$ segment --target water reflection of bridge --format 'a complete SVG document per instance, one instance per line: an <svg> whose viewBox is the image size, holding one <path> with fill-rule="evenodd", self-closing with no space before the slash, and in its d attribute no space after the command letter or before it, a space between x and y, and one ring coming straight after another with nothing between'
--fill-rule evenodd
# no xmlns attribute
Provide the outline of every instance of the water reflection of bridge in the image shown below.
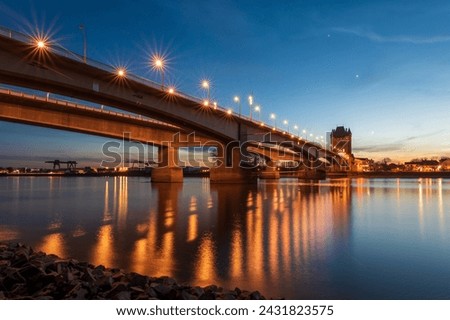
<svg viewBox="0 0 450 320"><path fill-rule="evenodd" d="M218 282L226 285L232 283L265 291L270 283L278 283L288 273L308 275L317 259L326 259L332 239L336 237L346 239L349 235L351 189L345 182L335 185L301 184L263 184L253 187L218 185L211 186L204 179L199 189L177 184L151 184L151 205L147 214L131 219L129 209L126 217L118 212L112 223L103 225L94 254L98 257L118 247L130 257L127 269L153 275L170 275L182 280L202 285ZM119 204L127 199L120 188L116 191ZM126 245L116 243L120 239L127 238Z"/></svg>

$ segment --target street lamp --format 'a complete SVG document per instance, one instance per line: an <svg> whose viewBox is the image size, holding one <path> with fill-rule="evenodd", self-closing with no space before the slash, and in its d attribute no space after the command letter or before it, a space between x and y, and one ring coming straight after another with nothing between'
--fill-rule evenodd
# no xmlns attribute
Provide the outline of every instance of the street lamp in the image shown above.
<svg viewBox="0 0 450 320"><path fill-rule="evenodd" d="M299 129L300 128L296 125L294 125L294 129L297 133L297 136L300 136Z"/></svg>
<svg viewBox="0 0 450 320"><path fill-rule="evenodd" d="M207 92L207 99L209 102L210 96L210 84L208 80L202 80L201 84L202 88L206 90Z"/></svg>
<svg viewBox="0 0 450 320"><path fill-rule="evenodd" d="M273 112L272 114L271 112L270 117L273 121L274 122L273 126L275 130L276 127L276 116Z"/></svg>
<svg viewBox="0 0 450 320"><path fill-rule="evenodd" d="M79 27L80 31L81 30L83 37L83 59L84 63L87 63L87 41L86 30L84 24L80 24Z"/></svg>
<svg viewBox="0 0 450 320"><path fill-rule="evenodd" d="M307 132L304 128L302 131L303 135L304 134L306 140L307 135L306 134Z"/></svg>
<svg viewBox="0 0 450 320"><path fill-rule="evenodd" d="M46 46L46 44L44 40L39 40L36 42L36 46L39 48L37 49L44 49Z"/></svg>
<svg viewBox="0 0 450 320"><path fill-rule="evenodd" d="M287 131L289 134L289 125L287 120L285 120L284 119L283 124L287 126Z"/></svg>
<svg viewBox="0 0 450 320"><path fill-rule="evenodd" d="M126 77L126 69L124 68L119 68L115 71L117 72L117 76L120 78L122 78Z"/></svg>
<svg viewBox="0 0 450 320"><path fill-rule="evenodd" d="M159 71L161 75L161 84L162 90L164 87L164 79L165 63L164 58L158 55L152 55L151 59L152 67L155 70Z"/></svg>
<svg viewBox="0 0 450 320"><path fill-rule="evenodd" d="M241 109L240 98L237 96L236 96L233 98L234 102L238 104L239 116L240 118L241 116Z"/></svg>
<svg viewBox="0 0 450 320"><path fill-rule="evenodd" d="M256 105L254 109L255 112L258 112L258 121L261 121L261 107L258 105Z"/></svg>
<svg viewBox="0 0 450 320"><path fill-rule="evenodd" d="M250 119L252 119L252 109L253 101L253 97L254 96L250 95L249 94L248 99L250 114Z"/></svg>

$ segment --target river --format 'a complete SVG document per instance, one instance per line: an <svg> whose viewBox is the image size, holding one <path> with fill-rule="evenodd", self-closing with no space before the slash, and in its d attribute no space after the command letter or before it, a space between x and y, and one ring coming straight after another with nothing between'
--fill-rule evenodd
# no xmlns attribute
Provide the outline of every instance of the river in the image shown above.
<svg viewBox="0 0 450 320"><path fill-rule="evenodd" d="M169 275L179 282L204 286L212 283L231 289L259 290L266 297L294 299L450 299L450 179L341 179L310 182L287 179L261 181L256 185L211 185L208 178L185 178L183 184L153 184L146 177L0 177L0 241L20 241L45 252L153 276Z"/></svg>

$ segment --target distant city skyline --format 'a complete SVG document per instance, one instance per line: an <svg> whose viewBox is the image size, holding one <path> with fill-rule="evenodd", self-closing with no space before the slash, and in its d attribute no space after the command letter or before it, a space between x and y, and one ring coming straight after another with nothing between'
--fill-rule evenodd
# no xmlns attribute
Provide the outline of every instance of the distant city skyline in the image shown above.
<svg viewBox="0 0 450 320"><path fill-rule="evenodd" d="M177 1L79 1L72 3L46 1L0 1L0 25L27 33L42 30L68 49L83 55L84 32L88 58L115 65L127 65L129 71L158 82L162 81L160 73L150 67L149 59L154 52L167 56L168 68L164 75L164 83L175 85L177 89L194 96L203 97L206 93L200 84L204 78L210 81L209 95L221 105L237 109L234 97L239 96L243 113L249 114L247 99L250 94L261 108L261 118L271 124L270 114L275 113L278 127L282 127L285 119L292 130L294 126L320 137L338 126L350 128L353 134L353 154L378 160L389 158L395 161L406 161L416 158L450 156L450 113L449 109L450 97L450 4L445 1L392 2L388 1L342 1L288 2L281 4L271 1L259 1L257 8L251 1L199 1L186 3ZM102 145L109 139L0 121L0 166L45 166L43 161L55 159L77 161L83 165L96 165L100 163Z"/></svg>

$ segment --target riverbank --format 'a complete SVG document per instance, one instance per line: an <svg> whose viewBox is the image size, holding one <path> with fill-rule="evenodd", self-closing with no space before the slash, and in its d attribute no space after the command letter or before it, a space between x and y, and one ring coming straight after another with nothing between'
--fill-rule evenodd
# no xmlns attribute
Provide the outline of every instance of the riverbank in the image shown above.
<svg viewBox="0 0 450 320"><path fill-rule="evenodd" d="M101 266L95 266L85 262L80 262L74 259L62 259L54 255L35 251L30 247L20 243L0 243L0 299L83 299L87 300L96 299L156 299L171 300L180 299L184 300L247 299L266 299L257 291L252 292L236 288L232 290L226 290L215 285L203 287L180 284L170 277L151 277L134 273L126 273L120 269Z"/></svg>
<svg viewBox="0 0 450 320"><path fill-rule="evenodd" d="M418 178L443 178L447 179L450 178L450 172L444 171L446 172L408 172L403 172L349 172L347 175L348 178Z"/></svg>

